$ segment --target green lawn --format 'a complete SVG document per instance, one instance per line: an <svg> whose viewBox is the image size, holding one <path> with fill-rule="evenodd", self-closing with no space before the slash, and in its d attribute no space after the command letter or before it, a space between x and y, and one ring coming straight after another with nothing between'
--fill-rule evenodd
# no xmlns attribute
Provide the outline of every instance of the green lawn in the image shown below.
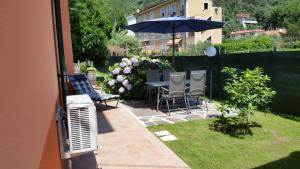
<svg viewBox="0 0 300 169"><path fill-rule="evenodd" d="M163 130L167 130L176 136L179 140L172 142L168 142L165 144L169 147L193 169L243 169L247 168L270 169L300 169L300 118L290 119L275 115L258 112L250 118L262 126L260 127L252 128L252 135L248 135L242 138L234 137L223 133L210 130L208 125L213 123L214 119L208 120L195 121L180 123L173 125L164 125L149 127L149 130L153 132Z"/></svg>

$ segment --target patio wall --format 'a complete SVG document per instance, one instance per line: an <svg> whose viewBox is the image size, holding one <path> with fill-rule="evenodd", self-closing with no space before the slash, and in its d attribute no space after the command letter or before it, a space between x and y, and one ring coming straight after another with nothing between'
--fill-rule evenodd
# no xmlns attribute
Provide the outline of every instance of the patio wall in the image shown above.
<svg viewBox="0 0 300 169"><path fill-rule="evenodd" d="M0 73L0 109L0 169L62 169L62 163L60 158L55 116L57 105L60 104L60 92L58 82L58 75L57 50L55 34L54 18L52 4L53 1L41 0L28 0L24 1L14 0L4 0L0 2L0 54L1 58ZM65 41L66 62L69 67L68 71L72 72L73 66L69 23L67 0L61 0L62 8L63 29Z"/></svg>
<svg viewBox="0 0 300 169"><path fill-rule="evenodd" d="M272 105L270 106L273 112L275 112L293 115L300 116L300 108L299 104L300 96L300 52L264 52L262 53L248 53L242 54L220 55L216 56L214 60L213 69L213 94L215 99L220 99L224 98L224 93L222 89L224 85L224 80L225 78L221 71L223 67L233 67L237 68L241 71L247 68L253 68L258 66L263 68L266 73L272 78L271 85L273 89L277 92L277 94ZM203 56L181 56L179 57L175 57L176 69L178 71L184 71L195 70L200 69L209 70L209 61L207 57ZM115 63L120 61L123 57L115 57L110 60L111 65ZM162 56L158 58L167 59L171 61L171 57L166 57ZM207 86L209 87L209 76L207 82L208 82ZM208 95L209 88L206 89Z"/></svg>

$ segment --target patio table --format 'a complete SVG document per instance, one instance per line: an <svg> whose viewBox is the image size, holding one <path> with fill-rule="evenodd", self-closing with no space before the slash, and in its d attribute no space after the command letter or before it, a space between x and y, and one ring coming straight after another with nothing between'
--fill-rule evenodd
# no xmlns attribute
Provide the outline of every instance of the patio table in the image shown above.
<svg viewBox="0 0 300 169"><path fill-rule="evenodd" d="M156 111L160 110L159 109L160 95L160 91L161 87L169 86L170 81L160 81L156 82L146 82L147 87L148 86L157 88L158 92L157 91L157 96ZM190 84L190 80L186 80L186 85Z"/></svg>

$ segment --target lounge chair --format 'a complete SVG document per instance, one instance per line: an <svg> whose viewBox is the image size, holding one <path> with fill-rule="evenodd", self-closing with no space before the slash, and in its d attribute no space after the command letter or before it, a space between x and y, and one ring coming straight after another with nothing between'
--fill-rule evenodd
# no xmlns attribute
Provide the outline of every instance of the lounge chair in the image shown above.
<svg viewBox="0 0 300 169"><path fill-rule="evenodd" d="M183 98L185 103L186 108L188 111L189 113L189 107L187 102L187 98L185 90L186 88L186 73L184 72L172 72L174 73L170 73L170 78L169 87L168 89L163 87L161 88L162 90L162 97L166 102L168 110L169 115L170 117L170 113L169 100L172 100L178 98Z"/></svg>
<svg viewBox="0 0 300 169"><path fill-rule="evenodd" d="M76 94L86 94L90 96L93 101L95 101L104 102L107 107L107 101L109 101L116 100L117 102L115 107L117 107L119 102L120 96L121 95L117 95L107 94L104 92L100 91L96 91L92 86L90 82L85 74L76 74L68 76L73 87L76 92Z"/></svg>

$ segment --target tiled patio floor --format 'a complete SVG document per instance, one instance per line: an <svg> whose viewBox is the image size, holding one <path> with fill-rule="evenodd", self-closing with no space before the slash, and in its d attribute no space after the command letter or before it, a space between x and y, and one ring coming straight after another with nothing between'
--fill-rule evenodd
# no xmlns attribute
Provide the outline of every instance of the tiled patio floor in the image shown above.
<svg viewBox="0 0 300 169"><path fill-rule="evenodd" d="M208 103L208 112L205 105L204 102L198 106L191 109L191 113L190 114L184 109L180 109L173 111L172 111L170 117L167 113L166 110L156 112L156 108L155 105L151 106L150 106L144 101L123 101L122 104L125 108L126 109L132 113L144 126L150 126L164 124L175 124L173 123L188 121L193 120L197 120L209 118L219 116L222 114L218 111L214 103Z"/></svg>
<svg viewBox="0 0 300 169"><path fill-rule="evenodd" d="M107 169L188 169L188 166L155 136L140 123L121 105L119 108L108 109L104 110L106 107L98 107L100 111L98 113L98 133L98 144L103 146L98 150L96 155L92 153L83 156L77 157L72 160L73 164L73 169L94 169L98 168Z"/></svg>

